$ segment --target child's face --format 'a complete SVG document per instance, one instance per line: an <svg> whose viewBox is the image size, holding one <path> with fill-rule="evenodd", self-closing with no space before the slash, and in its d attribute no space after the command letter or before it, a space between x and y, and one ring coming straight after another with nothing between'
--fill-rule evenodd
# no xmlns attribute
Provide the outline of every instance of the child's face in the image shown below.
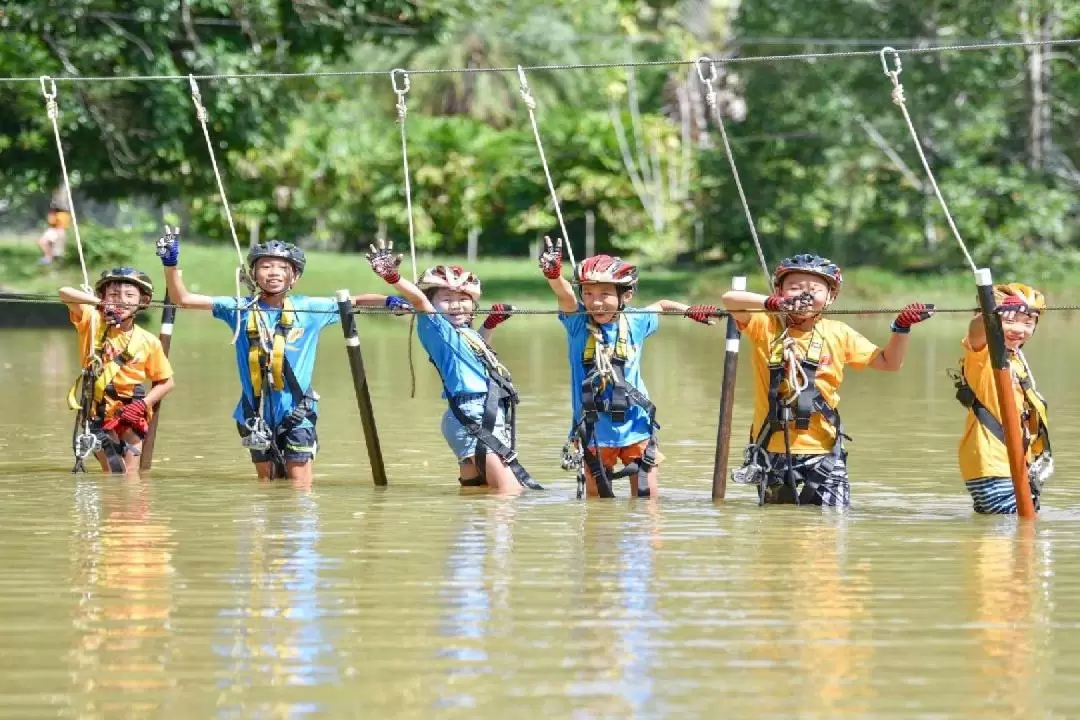
<svg viewBox="0 0 1080 720"><path fill-rule="evenodd" d="M1002 325L1006 346L1011 350L1017 350L1032 337L1036 329L1038 320L1037 316L1021 312L1005 313L1002 317Z"/></svg>
<svg viewBox="0 0 1080 720"><path fill-rule="evenodd" d="M431 301L436 310L445 315L447 320L457 327L468 326L476 309L476 304L470 295L462 291L440 288L431 295Z"/></svg>
<svg viewBox="0 0 1080 720"><path fill-rule="evenodd" d="M281 258L259 258L254 265L254 278L257 285L264 293L271 295L281 294L291 289L295 279L295 271L291 263Z"/></svg>
<svg viewBox="0 0 1080 720"><path fill-rule="evenodd" d="M795 297L805 294L811 295L812 301L812 310L802 313L797 313L793 317L809 317L823 310L833 299L833 295L830 285L820 276L808 273L794 272L783 277L779 294L784 297Z"/></svg>
<svg viewBox="0 0 1080 720"><path fill-rule="evenodd" d="M118 323L125 321L137 314L142 298L140 289L130 283L112 282L105 286L102 298L102 311L108 316L115 319Z"/></svg>
<svg viewBox="0 0 1080 720"><path fill-rule="evenodd" d="M595 322L602 324L612 321L620 308L620 288L612 283L588 283L581 286L581 300L587 311ZM629 301L634 292L622 290L622 299L624 303Z"/></svg>

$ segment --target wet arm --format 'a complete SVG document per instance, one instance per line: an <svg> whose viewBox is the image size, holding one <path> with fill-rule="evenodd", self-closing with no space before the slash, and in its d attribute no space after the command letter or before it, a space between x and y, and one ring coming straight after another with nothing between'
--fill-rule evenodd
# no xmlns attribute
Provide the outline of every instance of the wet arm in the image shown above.
<svg viewBox="0 0 1080 720"><path fill-rule="evenodd" d="M211 310L213 306L213 300L211 296L203 295L189 292L184 284L181 271L176 267L165 267L164 272L168 294L171 301L182 308L205 310Z"/></svg>
<svg viewBox="0 0 1080 720"><path fill-rule="evenodd" d="M96 305L100 304L100 300L97 296L79 289L68 287L61 287L58 292L60 299L70 308L74 308L80 305Z"/></svg>

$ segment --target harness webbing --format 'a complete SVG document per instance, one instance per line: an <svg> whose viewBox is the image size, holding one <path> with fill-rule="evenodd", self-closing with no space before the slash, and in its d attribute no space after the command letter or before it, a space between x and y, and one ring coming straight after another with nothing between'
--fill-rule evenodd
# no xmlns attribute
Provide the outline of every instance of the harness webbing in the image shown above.
<svg viewBox="0 0 1080 720"><path fill-rule="evenodd" d="M1042 445L1038 452L1051 453L1048 427L1047 400L1036 390L1031 373L1022 359L1020 363L1010 362L1010 372L1020 386L1024 400L1025 420L1033 415L1037 420L1037 431L1032 435L1026 422L1022 422L1024 451L1027 452L1031 444L1041 439ZM953 377L956 390L956 399L966 408L972 411L977 421L998 441L1005 445L1005 436L1004 429L1000 421L979 399L965 377L963 361L961 361L959 370Z"/></svg>

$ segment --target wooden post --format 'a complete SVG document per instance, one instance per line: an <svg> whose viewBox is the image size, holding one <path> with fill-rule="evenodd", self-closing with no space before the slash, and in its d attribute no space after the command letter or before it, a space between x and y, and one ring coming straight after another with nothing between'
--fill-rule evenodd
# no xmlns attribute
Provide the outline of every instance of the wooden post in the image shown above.
<svg viewBox="0 0 1080 720"><path fill-rule="evenodd" d="M585 253L586 257L590 257L595 256L595 245L596 241L595 234L595 214L591 209L585 211Z"/></svg>
<svg viewBox="0 0 1080 720"><path fill-rule="evenodd" d="M351 294L347 289L337 290L335 296L337 300L356 398L375 486L387 486L387 478L365 371L355 317L353 313Z"/></svg>
<svg viewBox="0 0 1080 720"><path fill-rule="evenodd" d="M471 264L476 262L478 251L478 241L480 233L479 228L473 227L468 231L467 246L467 262Z"/></svg>
<svg viewBox="0 0 1080 720"><path fill-rule="evenodd" d="M723 499L726 494L727 476L733 407L740 341L740 334L734 317L729 315L727 321L725 349L721 394L721 405L718 426L712 485L712 498ZM744 291L746 287L746 276L733 277L732 290Z"/></svg>
<svg viewBox="0 0 1080 720"><path fill-rule="evenodd" d="M156 407L148 429L147 436L143 444L142 453L140 457L140 471L148 471L152 468L153 456L158 425L163 402L162 400ZM159 339L164 353L167 359L170 351L172 335L176 314L176 308L166 292L159 335Z"/></svg>
<svg viewBox="0 0 1080 720"><path fill-rule="evenodd" d="M1018 515L1022 518L1034 518L1036 514L1030 488L1026 459L1021 433L1021 423L1013 392L1013 378L1009 363L1000 317L996 313L991 270L983 268L975 271L979 302L986 330L989 355L994 372L994 381L1000 409L1000 420L1004 433L1012 481L1014 487Z"/></svg>

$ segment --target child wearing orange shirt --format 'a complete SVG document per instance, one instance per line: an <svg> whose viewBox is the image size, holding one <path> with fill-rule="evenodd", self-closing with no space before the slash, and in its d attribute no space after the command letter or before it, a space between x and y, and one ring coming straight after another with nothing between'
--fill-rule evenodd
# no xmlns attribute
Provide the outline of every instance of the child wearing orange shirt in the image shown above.
<svg viewBox="0 0 1080 720"><path fill-rule="evenodd" d="M73 447L76 457L76 470L84 469L81 462L92 453L96 455L103 471L116 473L137 472L141 450L153 409L174 387L173 371L158 338L135 324L136 313L149 305L153 295L153 285L148 275L131 267L120 267L102 272L93 294L70 287L61 288L58 295L68 308L70 319L77 331L83 371L69 392L69 406L78 411ZM142 385L148 381L153 385L148 392Z"/></svg>
<svg viewBox="0 0 1080 720"><path fill-rule="evenodd" d="M959 449L960 472L978 514L1014 514L1018 511L1007 453L983 318L977 314L972 320L962 344L964 351L960 373L954 373L958 399L968 410ZM1032 496L1037 511L1043 482L1054 472L1047 423L1046 401L1036 390L1034 380L1021 348L1034 335L1040 314L1047 307L1043 293L1021 283L995 284L994 293L997 313L1001 319L1016 407L1020 410L1022 430Z"/></svg>
<svg viewBox="0 0 1080 720"><path fill-rule="evenodd" d="M732 473L733 481L759 485L760 503L789 503L844 507L850 505L850 492L843 441L845 435L837 408L845 367L897 372L903 364L911 326L932 316L933 306L911 304L895 318L889 344L882 350L845 323L823 317L820 313L836 299L843 281L839 267L826 258L811 254L800 254L782 261L773 274L774 295L767 296L745 291L728 291L721 300L753 347L755 410L744 466Z"/></svg>

